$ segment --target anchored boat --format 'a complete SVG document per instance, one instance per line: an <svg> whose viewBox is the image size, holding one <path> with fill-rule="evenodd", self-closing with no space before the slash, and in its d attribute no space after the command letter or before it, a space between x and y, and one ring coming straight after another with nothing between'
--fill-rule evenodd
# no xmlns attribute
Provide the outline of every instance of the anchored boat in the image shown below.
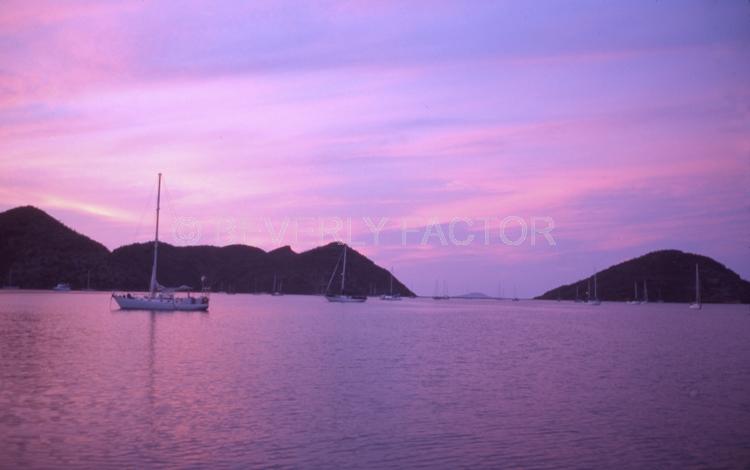
<svg viewBox="0 0 750 470"><path fill-rule="evenodd" d="M393 268L391 268L390 273L390 287L389 294L382 294L380 297L381 300L394 301L400 301L402 296L398 293L394 294L393 289Z"/></svg>
<svg viewBox="0 0 750 470"><path fill-rule="evenodd" d="M343 249L343 253L336 265L336 266L327 286L325 298L330 302L343 303L361 303L366 301L367 297L364 295L346 293L345 289L346 285L346 273L347 251L347 245L342 243ZM330 289L332 282L338 271L338 266L340 262L342 264L341 279L340 293L336 294L330 293Z"/></svg>
<svg viewBox="0 0 750 470"><path fill-rule="evenodd" d="M184 311L206 311L209 306L209 297L203 292L197 296L191 296L189 286L182 286L175 288L169 288L159 285L157 281L157 272L159 229L160 196L161 182L161 172L158 176L158 183L156 213L156 224L154 244L154 253L150 283L149 293L145 295L138 295L113 293L112 297L122 310ZM177 292L187 292L186 296L177 296ZM205 283L205 276L200 280Z"/></svg>
<svg viewBox="0 0 750 470"><path fill-rule="evenodd" d="M700 288L700 282L699 269L698 264L696 264L695 277L695 294L696 294L694 303L690 304L689 309L702 309L701 295Z"/></svg>

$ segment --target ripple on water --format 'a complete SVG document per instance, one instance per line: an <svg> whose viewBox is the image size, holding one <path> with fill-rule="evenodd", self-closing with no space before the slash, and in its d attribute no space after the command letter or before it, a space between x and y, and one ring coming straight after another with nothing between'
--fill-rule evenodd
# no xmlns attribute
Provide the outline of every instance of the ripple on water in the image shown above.
<svg viewBox="0 0 750 470"><path fill-rule="evenodd" d="M750 461L746 422L750 422L750 321L740 306L711 306L687 316L683 305L603 305L596 309L569 303L404 300L398 303L371 301L362 305L336 306L312 297L214 296L210 314L158 314L109 311L107 294L0 294L0 466L92 468L120 466L304 467L380 468L385 467L655 468L740 467Z"/></svg>

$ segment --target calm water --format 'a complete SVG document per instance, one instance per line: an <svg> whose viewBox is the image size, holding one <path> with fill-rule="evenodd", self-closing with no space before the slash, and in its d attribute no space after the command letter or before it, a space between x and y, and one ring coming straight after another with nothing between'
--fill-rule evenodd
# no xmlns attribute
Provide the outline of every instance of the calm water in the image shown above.
<svg viewBox="0 0 750 470"><path fill-rule="evenodd" d="M411 300L400 302L369 301L361 305L331 305L320 298L288 296L213 295L210 313L110 312L107 293L0 293L0 463L2 467L206 466L219 467L408 467L637 468L746 467L750 462L750 311L747 306L708 306L698 313L676 304L582 306L573 303Z"/></svg>

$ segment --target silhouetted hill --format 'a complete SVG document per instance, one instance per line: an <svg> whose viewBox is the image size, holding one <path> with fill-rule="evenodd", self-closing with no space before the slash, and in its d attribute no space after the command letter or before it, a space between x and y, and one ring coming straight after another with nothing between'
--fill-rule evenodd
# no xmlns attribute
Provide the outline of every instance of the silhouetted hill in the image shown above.
<svg viewBox="0 0 750 470"><path fill-rule="evenodd" d="M50 288L59 282L68 282L85 288L87 273L90 269L92 278L102 276L109 252L103 245L67 227L41 210L31 206L23 206L0 213L0 283L7 284L8 274L12 269L12 283L27 288Z"/></svg>
<svg viewBox="0 0 750 470"><path fill-rule="evenodd" d="M76 288L85 288L87 272L91 269L91 287L100 289L147 290L153 255L153 243L139 243L123 246L110 253L104 246L68 228L41 210L31 207L21 207L0 214L0 268L7 279L8 270L13 269L13 283L24 288L50 288L58 282L69 282ZM268 252L247 245L177 247L164 243L159 243L159 282L166 286L188 285L199 288L201 276L206 276L211 289L239 292L271 292L275 275L285 294L314 294L323 293L342 250L341 244L333 243L297 254L288 245ZM362 293L382 293L388 288L390 273L351 248L348 253L347 274L347 291ZM394 291L406 297L415 295L394 277Z"/></svg>
<svg viewBox="0 0 750 470"><path fill-rule="evenodd" d="M750 283L720 263L708 257L676 250L665 250L653 252L616 265L597 273L598 296L601 300L616 301L624 301L634 299L634 282L638 283L639 298L642 300L644 281L647 281L649 301L682 302L692 302L695 297L695 264L699 265L701 281L701 293L703 302L750 302ZM580 299L585 299L588 284L591 277L550 290L537 298L542 299L556 299L571 300L575 299L577 285Z"/></svg>

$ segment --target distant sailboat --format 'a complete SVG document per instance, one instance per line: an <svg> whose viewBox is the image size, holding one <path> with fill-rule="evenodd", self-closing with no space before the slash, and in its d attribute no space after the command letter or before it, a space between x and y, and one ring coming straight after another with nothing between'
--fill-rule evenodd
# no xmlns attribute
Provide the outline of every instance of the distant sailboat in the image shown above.
<svg viewBox="0 0 750 470"><path fill-rule="evenodd" d="M400 301L402 296L398 293L394 294L393 289L393 268L391 268L390 273L390 285L389 294L384 294L380 296L381 301L382 300L393 301Z"/></svg>
<svg viewBox="0 0 750 470"><path fill-rule="evenodd" d="M699 268L697 263L696 265L695 278L695 302L689 305L689 309L702 309L700 286Z"/></svg>
<svg viewBox="0 0 750 470"><path fill-rule="evenodd" d="M53 287L53 290L56 291L69 291L72 289L71 288L70 284L66 283L58 283L57 285Z"/></svg>
<svg viewBox="0 0 750 470"><path fill-rule="evenodd" d="M644 294L642 304L646 304L649 303L648 291L647 286L647 280L644 279L643 284Z"/></svg>
<svg viewBox="0 0 750 470"><path fill-rule="evenodd" d="M513 302L517 302L520 301L520 300L517 295L517 289L515 285L513 290L514 294L512 300Z"/></svg>
<svg viewBox="0 0 750 470"><path fill-rule="evenodd" d="M445 298L439 294L439 281L437 280L435 280L434 294L432 298L435 300L442 300Z"/></svg>
<svg viewBox="0 0 750 470"><path fill-rule="evenodd" d="M12 280L12 269L10 269L8 275L8 281L7 285L3 286L3 289L16 289L20 288L18 286L14 286Z"/></svg>
<svg viewBox="0 0 750 470"><path fill-rule="evenodd" d="M278 285L277 282L277 277L275 273L274 276L272 291L272 296L284 296L282 288L283 284L283 279L278 282Z"/></svg>
<svg viewBox="0 0 750 470"><path fill-rule="evenodd" d="M636 305L641 303L638 299L638 285L637 281L634 281L634 295L633 300L627 302L627 303L632 305Z"/></svg>
<svg viewBox="0 0 750 470"><path fill-rule="evenodd" d="M119 294L112 293L112 297L122 310L181 311L207 311L209 304L209 297L204 294L199 297L192 297L189 293L184 297L176 297L173 293L189 291L189 286L181 286L177 288L166 288L158 284L157 279L158 246L159 236L159 217L160 205L161 173L158 174L158 182L156 216L156 224L154 244L154 253L150 283L149 293L145 295ZM200 279L204 282L205 278Z"/></svg>
<svg viewBox="0 0 750 470"><path fill-rule="evenodd" d="M347 245L342 243L343 249L343 253L336 265L336 266L327 286L325 298L330 302L343 303L361 303L367 301L367 295L347 294L346 291L346 275L347 253ZM340 293L336 294L330 293L331 284L338 270L339 262L342 262L341 282Z"/></svg>
<svg viewBox="0 0 750 470"><path fill-rule="evenodd" d="M588 302L587 303L591 305L600 305L601 302L598 298L597 273L594 273L593 279L594 293L593 298L590 298Z"/></svg>
<svg viewBox="0 0 750 470"><path fill-rule="evenodd" d="M87 277L86 288L82 290L87 291L93 291L93 290L90 285L90 270L88 270L87 273Z"/></svg>

